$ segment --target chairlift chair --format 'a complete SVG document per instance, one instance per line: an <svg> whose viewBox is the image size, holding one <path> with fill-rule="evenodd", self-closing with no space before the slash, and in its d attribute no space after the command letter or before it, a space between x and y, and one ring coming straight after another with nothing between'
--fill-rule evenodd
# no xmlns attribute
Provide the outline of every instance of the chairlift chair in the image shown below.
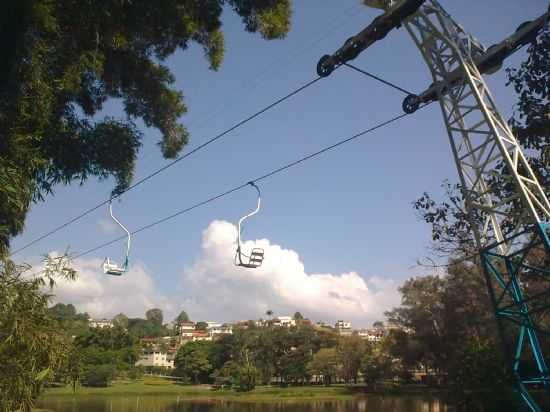
<svg viewBox="0 0 550 412"><path fill-rule="evenodd" d="M261 195L260 190L254 182L248 182L249 185L255 188L258 194L257 203L256 209L244 216L239 219L238 225L237 248L235 256L235 265L247 268L255 268L260 267L263 261L264 257L264 250L261 248L253 248L249 255L242 252L241 240L242 226L243 222L248 218L258 213L260 209L261 203Z"/></svg>
<svg viewBox="0 0 550 412"><path fill-rule="evenodd" d="M112 206L112 199L109 202L109 212L111 217L127 234L127 246L125 259L123 265L119 266L116 262L112 261L109 257L106 257L103 263L103 272L108 275L120 276L128 270L129 254L130 249L131 237L130 233L124 225L113 215Z"/></svg>

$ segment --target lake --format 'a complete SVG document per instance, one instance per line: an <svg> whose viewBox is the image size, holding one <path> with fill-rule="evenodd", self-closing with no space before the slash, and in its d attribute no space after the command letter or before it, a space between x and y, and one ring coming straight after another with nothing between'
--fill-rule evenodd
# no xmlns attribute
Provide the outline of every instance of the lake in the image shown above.
<svg viewBox="0 0 550 412"><path fill-rule="evenodd" d="M50 397L38 401L36 407L57 412L206 412L447 412L442 402L429 398L405 396L371 396L367 398L345 401L319 401L301 402L249 403L217 400L207 401L189 401L181 400L176 396L79 396L75 398L68 396Z"/></svg>

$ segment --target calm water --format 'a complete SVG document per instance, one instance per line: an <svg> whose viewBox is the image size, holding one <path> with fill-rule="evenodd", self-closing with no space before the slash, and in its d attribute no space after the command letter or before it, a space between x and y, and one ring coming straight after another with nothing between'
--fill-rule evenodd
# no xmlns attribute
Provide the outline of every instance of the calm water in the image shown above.
<svg viewBox="0 0 550 412"><path fill-rule="evenodd" d="M446 409L440 401L420 397L372 396L368 398L348 401L283 402L266 404L256 403L243 403L223 401L182 401L174 396L153 396L139 397L135 396L107 397L89 396L76 399L69 397L54 397L39 401L35 406L57 412L197 412L446 412Z"/></svg>

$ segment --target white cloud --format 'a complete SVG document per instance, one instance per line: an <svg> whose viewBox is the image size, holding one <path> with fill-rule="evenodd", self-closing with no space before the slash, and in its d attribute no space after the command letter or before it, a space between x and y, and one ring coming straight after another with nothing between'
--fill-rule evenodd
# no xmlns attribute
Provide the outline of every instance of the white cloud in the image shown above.
<svg viewBox="0 0 550 412"><path fill-rule="evenodd" d="M203 233L202 247L199 255L192 264L183 270L179 284L176 279L173 293L162 293L155 283L155 275L142 263L131 264L128 272L121 277L107 276L102 273L101 259L77 259L73 265L79 272L78 281L60 281L54 290L55 296L54 301L74 304L80 312L87 312L94 317L113 316L121 311L131 317L142 317L147 309L159 306L164 312L165 321L172 320L182 308L195 320L231 321L264 317L266 310L271 309L278 315L292 315L296 310L314 320L333 322L338 319L350 320L357 327L370 325L373 321L384 319L383 312L399 304L398 282L375 276L365 278L355 272L338 274L324 273L307 273L303 263L296 252L271 243L268 239L245 242L243 246L245 253L256 246L265 249L265 258L262 266L254 270L234 266L233 261L236 245L236 226L224 221L213 221Z"/></svg>
<svg viewBox="0 0 550 412"><path fill-rule="evenodd" d="M224 221L213 221L204 232L201 254L194 264L183 271L182 280L182 293L191 306L187 308L191 316L197 319L217 319L227 321L241 319L257 318L264 315L268 308L281 315L291 315L297 310L313 319L328 321L339 319L351 320L356 326L367 326L375 320L383 319L383 312L399 304L399 299L396 282L390 279L384 279L375 276L365 279L355 272L344 273L335 275L330 273L308 274L304 266L296 252L271 243L267 239L245 242L243 250L248 251L255 247L262 247L265 251L265 258L262 267L255 269L249 269L233 266L233 259L235 251L236 226Z"/></svg>
<svg viewBox="0 0 550 412"><path fill-rule="evenodd" d="M87 312L94 317L111 317L121 312L131 317L144 317L144 312L148 309L155 307L161 308L164 312L166 320L170 320L176 310L175 306L171 300L160 293L155 285L154 278L148 269L141 263L131 264L127 273L119 277L104 275L101 266L103 261L99 259L78 259L74 261L73 266L79 273L78 279L74 281L58 281L53 291L55 302L73 303L79 312Z"/></svg>

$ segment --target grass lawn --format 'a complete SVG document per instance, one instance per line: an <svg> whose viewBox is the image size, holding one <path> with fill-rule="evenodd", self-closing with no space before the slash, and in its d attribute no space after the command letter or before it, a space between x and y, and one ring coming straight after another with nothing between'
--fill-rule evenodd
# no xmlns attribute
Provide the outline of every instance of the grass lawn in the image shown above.
<svg viewBox="0 0 550 412"><path fill-rule="evenodd" d="M329 387L319 386L308 386L283 388L275 386L261 386L250 392L238 392L229 389L213 390L207 385L181 385L165 380L147 378L143 380L127 382L122 381L114 382L112 386L104 388L79 387L74 395L71 386L47 389L42 398L57 396L94 396L141 395L145 396L176 395L183 399L193 400L198 399L219 399L249 402L266 402L286 400L345 400L354 398L353 393L344 386L337 385Z"/></svg>

